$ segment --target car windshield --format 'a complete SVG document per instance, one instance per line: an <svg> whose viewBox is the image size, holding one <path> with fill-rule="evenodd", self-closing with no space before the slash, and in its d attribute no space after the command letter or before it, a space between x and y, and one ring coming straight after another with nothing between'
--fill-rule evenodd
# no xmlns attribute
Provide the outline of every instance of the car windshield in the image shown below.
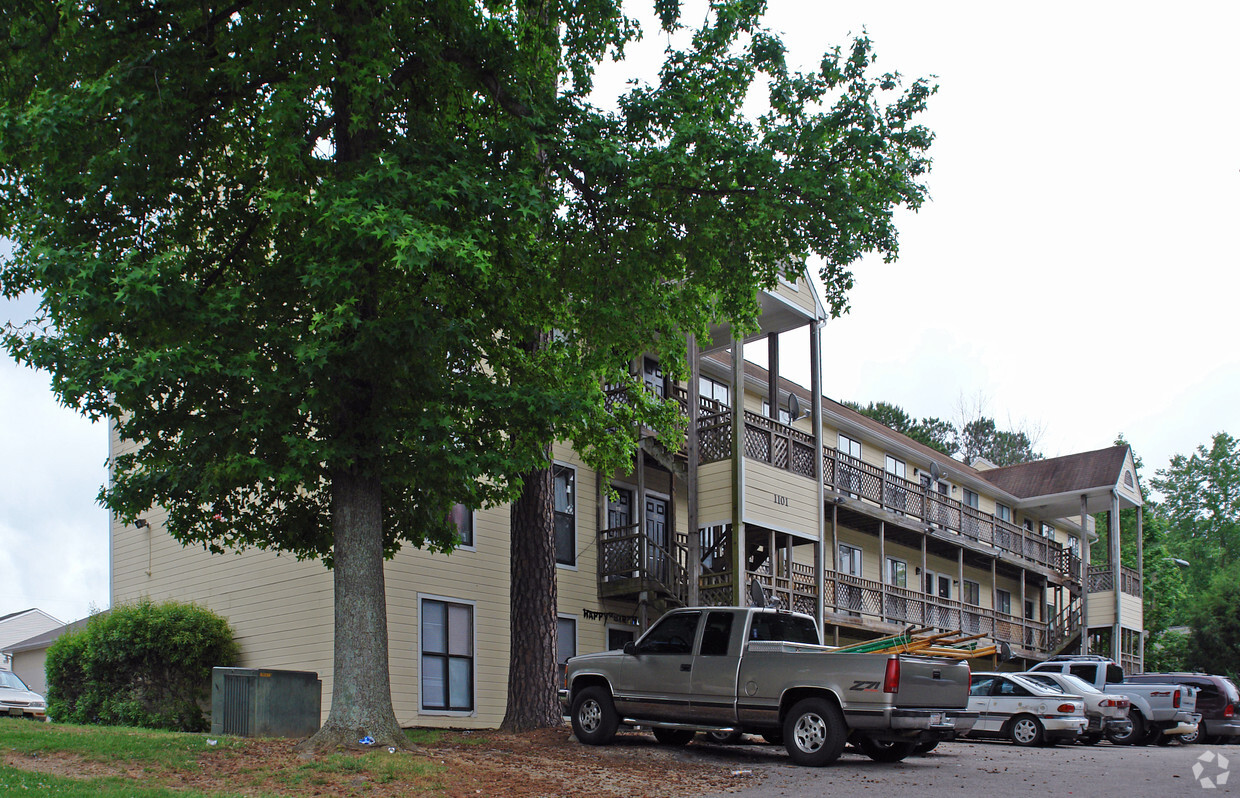
<svg viewBox="0 0 1240 798"><path fill-rule="evenodd" d="M18 690L28 690L28 688L16 674L6 671L0 671L0 688L4 688Z"/></svg>

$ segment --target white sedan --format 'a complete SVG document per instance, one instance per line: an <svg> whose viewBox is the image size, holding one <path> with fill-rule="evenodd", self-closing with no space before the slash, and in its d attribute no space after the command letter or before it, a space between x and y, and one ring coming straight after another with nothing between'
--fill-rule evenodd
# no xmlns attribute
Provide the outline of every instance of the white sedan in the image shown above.
<svg viewBox="0 0 1240 798"><path fill-rule="evenodd" d="M1021 675L1031 681L1058 687L1068 693L1081 695L1085 702L1088 725L1080 741L1093 746L1107 734L1113 734L1123 737L1131 732L1132 722L1128 717L1130 702L1126 696L1104 693L1078 677L1068 674L1045 672L1028 672Z"/></svg>
<svg viewBox="0 0 1240 798"><path fill-rule="evenodd" d="M46 704L42 696L29 690L23 681L14 673L7 671L0 671L0 715L8 715L27 718L42 721L46 721Z"/></svg>
<svg viewBox="0 0 1240 798"><path fill-rule="evenodd" d="M1075 741L1087 726L1084 699L1078 695L1065 693L1062 689L1031 681L1017 674L980 672L972 674L968 709L980 713L977 721L967 736L1005 738L1018 745L1031 746Z"/></svg>

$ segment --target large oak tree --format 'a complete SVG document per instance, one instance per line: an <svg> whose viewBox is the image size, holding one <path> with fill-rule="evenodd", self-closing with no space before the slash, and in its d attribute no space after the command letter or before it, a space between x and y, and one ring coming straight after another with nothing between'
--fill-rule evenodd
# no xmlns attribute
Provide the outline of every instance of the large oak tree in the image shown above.
<svg viewBox="0 0 1240 798"><path fill-rule="evenodd" d="M761 26L761 1L717 0L696 31L682 31L676 0L655 1L661 28L682 34L654 85L633 87L610 113L589 103L594 65L637 35L637 26L610 0L486 0L279 2L272 0L12 0L0 10L9 38L0 47L0 231L16 243L0 274L3 295L41 292L39 316L5 334L4 345L21 361L50 372L60 399L90 416L109 419L141 448L117 458L102 501L123 520L162 505L173 537L215 550L257 546L323 560L333 570L336 590L334 687L330 717L311 745L333 745L369 734L382 743L401 743L390 695L382 560L403 546L452 548L451 506L485 507L517 499L527 476L544 474L551 441L570 440L590 465L606 472L631 463L635 423L673 433L677 409L644 395L626 366L641 351L654 351L673 375L684 374L684 337L717 320L752 323L757 290L818 254L830 308L843 310L852 261L868 250L895 256L894 207L921 204L929 133L913 121L933 89L872 71L867 40L827 54L813 73L789 72L780 40ZM552 673L555 602L533 619L552 628L536 648ZM740 107L752 90L766 91L770 110L751 120ZM529 548L537 579L555 581L542 544ZM627 402L605 402L604 384L629 387Z"/></svg>

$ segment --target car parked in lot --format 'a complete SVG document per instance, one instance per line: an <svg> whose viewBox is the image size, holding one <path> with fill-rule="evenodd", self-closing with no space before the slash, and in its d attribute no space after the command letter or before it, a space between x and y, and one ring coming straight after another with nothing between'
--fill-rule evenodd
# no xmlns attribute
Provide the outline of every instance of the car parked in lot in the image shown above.
<svg viewBox="0 0 1240 798"><path fill-rule="evenodd" d="M972 673L968 710L978 712L978 719L966 736L977 737L1005 738L1022 747L1075 741L1088 725L1082 696L1065 693L1062 688L1028 680L1018 674L986 672Z"/></svg>
<svg viewBox="0 0 1240 798"><path fill-rule="evenodd" d="M1120 736L1129 735L1132 724L1128 717L1130 703L1126 696L1102 692L1079 678L1069 674L1040 672L1027 672L1020 675L1031 681L1060 688L1067 693L1080 695L1084 701L1088 724L1079 741L1089 745L1096 744L1108 733Z"/></svg>
<svg viewBox="0 0 1240 798"><path fill-rule="evenodd" d="M46 720L46 704L43 696L29 690L23 681L14 673L7 671L0 671L0 715L6 715L27 718L42 721Z"/></svg>
<svg viewBox="0 0 1240 798"><path fill-rule="evenodd" d="M1161 683L1172 683L1189 685L1198 689L1196 711L1202 716L1197 732L1180 736L1181 741L1185 743L1203 742L1211 744L1231 743L1240 739L1240 691L1228 677L1198 673L1164 673L1147 673L1128 676L1126 681L1138 684Z"/></svg>

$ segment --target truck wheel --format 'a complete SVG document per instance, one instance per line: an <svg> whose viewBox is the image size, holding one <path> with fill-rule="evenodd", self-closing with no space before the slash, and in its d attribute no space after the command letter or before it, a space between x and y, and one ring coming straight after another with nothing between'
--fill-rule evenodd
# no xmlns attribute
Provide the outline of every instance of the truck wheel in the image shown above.
<svg viewBox="0 0 1240 798"><path fill-rule="evenodd" d="M1037 746L1043 741L1044 731L1040 722L1034 717L1030 715L1019 715L1012 720L1008 730L1010 738L1016 745L1025 746Z"/></svg>
<svg viewBox="0 0 1240 798"><path fill-rule="evenodd" d="M686 746L694 737L696 733L692 730L654 727L652 731L657 741L664 745L679 747Z"/></svg>
<svg viewBox="0 0 1240 798"><path fill-rule="evenodd" d="M738 731L729 732L713 731L707 733L707 737L710 742L724 745L738 743L744 734Z"/></svg>
<svg viewBox="0 0 1240 798"><path fill-rule="evenodd" d="M839 758L846 744L847 732L841 712L834 704L824 698L810 697L797 702L785 718L783 732L785 747L794 763L801 765L816 767L830 764Z"/></svg>
<svg viewBox="0 0 1240 798"><path fill-rule="evenodd" d="M1195 744L1202 741L1203 736L1199 728L1198 730L1188 734L1179 735L1179 739L1182 744L1188 745Z"/></svg>
<svg viewBox="0 0 1240 798"><path fill-rule="evenodd" d="M1097 744L1101 740L1102 734L1090 734L1084 735L1079 738L1079 742L1084 745L1092 746Z"/></svg>
<svg viewBox="0 0 1240 798"><path fill-rule="evenodd" d="M1126 734L1118 734L1107 731L1107 737L1113 744L1120 745L1133 745L1144 739L1146 734L1146 727L1144 719L1140 712L1136 711L1131 711L1129 717L1131 724L1131 730Z"/></svg>
<svg viewBox="0 0 1240 798"><path fill-rule="evenodd" d="M931 752L938 746L940 741L936 740L924 742L915 744L913 751L916 754L925 754Z"/></svg>
<svg viewBox="0 0 1240 798"><path fill-rule="evenodd" d="M917 746L917 742L907 741L888 741L876 740L868 736L863 735L858 738L859 747L870 759L880 762L897 762L901 761L911 754Z"/></svg>
<svg viewBox="0 0 1240 798"><path fill-rule="evenodd" d="M580 691L573 699L571 710L571 722L574 734L581 743L589 745L605 745L613 739L619 720L608 690L600 686L590 686Z"/></svg>

